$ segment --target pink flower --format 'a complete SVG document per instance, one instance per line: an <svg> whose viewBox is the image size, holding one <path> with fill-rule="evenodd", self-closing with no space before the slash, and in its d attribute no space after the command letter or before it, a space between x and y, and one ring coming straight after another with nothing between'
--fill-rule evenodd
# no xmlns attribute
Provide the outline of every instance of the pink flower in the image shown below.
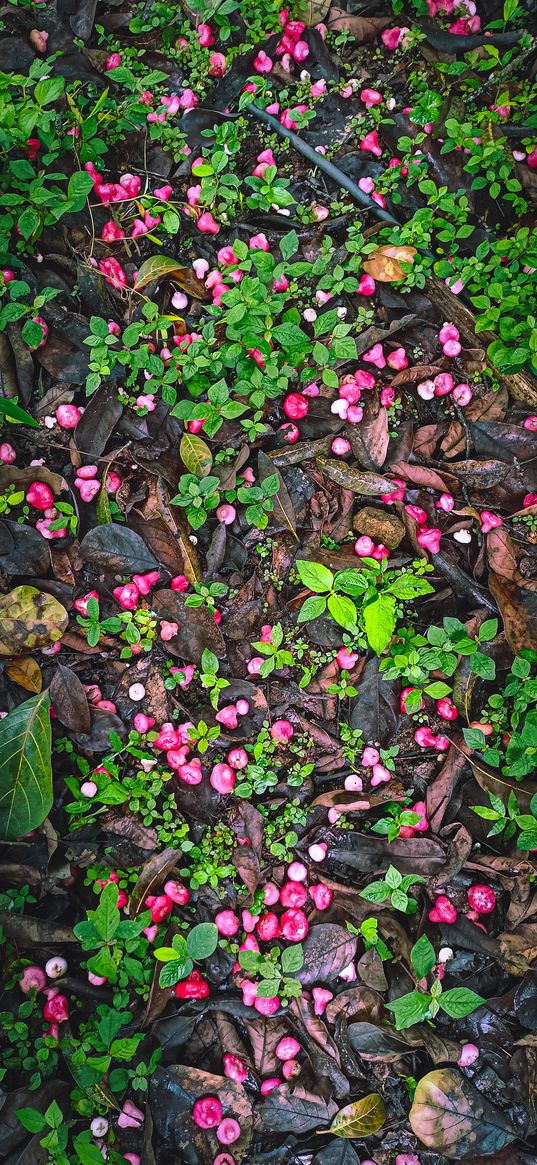
<svg viewBox="0 0 537 1165"><path fill-rule="evenodd" d="M473 397L473 393L469 385L465 383L461 383L454 388L453 393L453 399L459 407L464 407L469 404Z"/></svg>
<svg viewBox="0 0 537 1165"><path fill-rule="evenodd" d="M197 221L197 229L202 233L208 233L214 235L218 234L220 229L219 225L218 225L210 212L206 211L200 217Z"/></svg>
<svg viewBox="0 0 537 1165"><path fill-rule="evenodd" d="M82 414L79 408L72 404L64 404L57 407L55 414L56 418L61 427L65 429L75 429L79 421Z"/></svg>
<svg viewBox="0 0 537 1165"><path fill-rule="evenodd" d="M264 50L260 50L253 62L255 71L261 74L267 74L271 72L273 67L273 62L271 58L267 56Z"/></svg>
<svg viewBox="0 0 537 1165"><path fill-rule="evenodd" d="M236 705L227 705L215 714L215 719L225 727L229 729L235 729L238 723Z"/></svg>
<svg viewBox="0 0 537 1165"><path fill-rule="evenodd" d="M442 536L441 531L437 528L429 528L424 526L417 535L417 540L420 546L433 554L438 553L440 548L440 541Z"/></svg>
<svg viewBox="0 0 537 1165"><path fill-rule="evenodd" d="M117 225L114 220L109 220L103 227L101 235L102 240L106 243L111 243L124 238L125 234L124 230Z"/></svg>
<svg viewBox="0 0 537 1165"><path fill-rule="evenodd" d="M294 731L292 724L287 720L276 720L273 724L270 730L270 734L273 740L275 740L280 743L287 743L292 738Z"/></svg>
<svg viewBox="0 0 537 1165"><path fill-rule="evenodd" d="M116 259L110 257L102 260L98 263L98 267L104 276L107 282L111 284L114 288L122 289L127 286L127 276L122 266Z"/></svg>
<svg viewBox="0 0 537 1165"><path fill-rule="evenodd" d="M381 34L381 39L385 47L391 51L394 51L398 46L401 39L402 29L398 27L395 27L390 29L385 29Z"/></svg>
<svg viewBox="0 0 537 1165"><path fill-rule="evenodd" d="M233 505L226 503L217 508L216 512L216 516L219 522L220 522L224 525L230 525L235 521L236 515L236 510Z"/></svg>
<svg viewBox="0 0 537 1165"><path fill-rule="evenodd" d="M153 193L155 198L158 198L160 201L167 202L170 198L173 193L173 187L170 185L164 185L164 186L156 188Z"/></svg>
<svg viewBox="0 0 537 1165"><path fill-rule="evenodd" d="M186 110L195 108L198 104L199 99L195 94L192 89L188 88L183 91L178 103L181 108Z"/></svg>
<svg viewBox="0 0 537 1165"><path fill-rule="evenodd" d="M370 132L363 137L359 144L361 150L367 152L371 152L377 157L381 157L382 153L382 148L379 143L377 130Z"/></svg>
<svg viewBox="0 0 537 1165"><path fill-rule="evenodd" d="M362 356L363 361L374 364L377 368L381 369L385 367L386 363L384 355L383 348L381 343L377 343Z"/></svg>
<svg viewBox="0 0 537 1165"><path fill-rule="evenodd" d="M497 515L491 512L485 510L480 513L482 532L486 534L493 529L503 525L502 519Z"/></svg>
<svg viewBox="0 0 537 1165"><path fill-rule="evenodd" d="M256 250L261 250L267 252L270 250L270 245L264 233L260 232L249 239L249 249Z"/></svg>
<svg viewBox="0 0 537 1165"><path fill-rule="evenodd" d="M371 296L375 294L376 288L376 284L373 277L364 273L361 276L355 293L360 295Z"/></svg>
<svg viewBox="0 0 537 1165"><path fill-rule="evenodd" d="M374 548L374 541L368 536L360 536L354 544L355 553L360 557L370 557Z"/></svg>
<svg viewBox="0 0 537 1165"><path fill-rule="evenodd" d="M122 60L121 54L117 52L113 52L108 55L105 65L105 70L109 71L121 66Z"/></svg>
<svg viewBox="0 0 537 1165"><path fill-rule="evenodd" d="M214 42L214 37L210 25L202 22L197 28L197 33L199 44L203 47L210 47Z"/></svg>
<svg viewBox="0 0 537 1165"><path fill-rule="evenodd" d="M383 99L382 94L377 90L369 88L364 88L360 94L360 98L365 105L366 105L367 110L381 103Z"/></svg>
<svg viewBox="0 0 537 1165"><path fill-rule="evenodd" d="M408 367L408 358L405 350L403 347L399 347L389 354L387 358L387 364L393 369L399 371Z"/></svg>
<svg viewBox="0 0 537 1165"><path fill-rule="evenodd" d="M225 74L227 65L226 57L223 53L215 52L210 55L208 72L211 77L221 77Z"/></svg>

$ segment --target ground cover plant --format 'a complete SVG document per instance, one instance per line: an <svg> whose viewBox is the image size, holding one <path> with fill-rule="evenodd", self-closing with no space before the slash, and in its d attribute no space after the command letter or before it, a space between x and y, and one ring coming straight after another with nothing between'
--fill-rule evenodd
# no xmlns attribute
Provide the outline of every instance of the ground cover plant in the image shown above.
<svg viewBox="0 0 537 1165"><path fill-rule="evenodd" d="M0 1159L5 1165L445 1165L537 1165L537 781L537 20L532 0L297 0L186 0L9 0L0 11L0 927L1 938Z"/></svg>

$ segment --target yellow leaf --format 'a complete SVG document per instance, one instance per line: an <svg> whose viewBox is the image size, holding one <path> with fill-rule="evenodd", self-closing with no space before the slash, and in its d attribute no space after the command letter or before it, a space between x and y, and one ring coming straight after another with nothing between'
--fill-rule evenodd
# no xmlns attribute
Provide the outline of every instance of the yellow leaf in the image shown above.
<svg viewBox="0 0 537 1165"><path fill-rule="evenodd" d="M38 694L42 688L42 675L41 670L38 664L31 656L26 657L16 657L8 661L5 667L5 674L14 682L26 690Z"/></svg>
<svg viewBox="0 0 537 1165"><path fill-rule="evenodd" d="M334 1135L345 1138L367 1137L380 1129L386 1120L386 1110L381 1094L373 1093L361 1099L346 1106L336 1114L329 1131Z"/></svg>

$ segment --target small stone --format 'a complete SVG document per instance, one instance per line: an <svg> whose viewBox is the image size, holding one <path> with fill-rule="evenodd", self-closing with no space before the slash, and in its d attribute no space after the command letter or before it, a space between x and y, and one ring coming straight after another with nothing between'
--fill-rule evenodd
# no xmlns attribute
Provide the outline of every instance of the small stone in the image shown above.
<svg viewBox="0 0 537 1165"><path fill-rule="evenodd" d="M381 543L391 549L397 548L405 535L405 529L403 524L395 514L381 510L371 506L366 506L355 515L353 521L353 528L362 535L368 535L376 543Z"/></svg>

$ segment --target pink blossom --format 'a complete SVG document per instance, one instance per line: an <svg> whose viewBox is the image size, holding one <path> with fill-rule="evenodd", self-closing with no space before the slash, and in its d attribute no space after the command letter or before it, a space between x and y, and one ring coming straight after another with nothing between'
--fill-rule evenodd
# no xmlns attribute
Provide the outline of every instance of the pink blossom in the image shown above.
<svg viewBox="0 0 537 1165"><path fill-rule="evenodd" d="M271 72L273 67L273 62L271 58L267 56L268 55L261 49L255 58L253 63L255 71L261 74L267 74Z"/></svg>
<svg viewBox="0 0 537 1165"><path fill-rule="evenodd" d="M370 132L363 137L359 144L361 150L367 152L371 152L377 157L381 157L382 153L382 148L379 143L377 130Z"/></svg>

